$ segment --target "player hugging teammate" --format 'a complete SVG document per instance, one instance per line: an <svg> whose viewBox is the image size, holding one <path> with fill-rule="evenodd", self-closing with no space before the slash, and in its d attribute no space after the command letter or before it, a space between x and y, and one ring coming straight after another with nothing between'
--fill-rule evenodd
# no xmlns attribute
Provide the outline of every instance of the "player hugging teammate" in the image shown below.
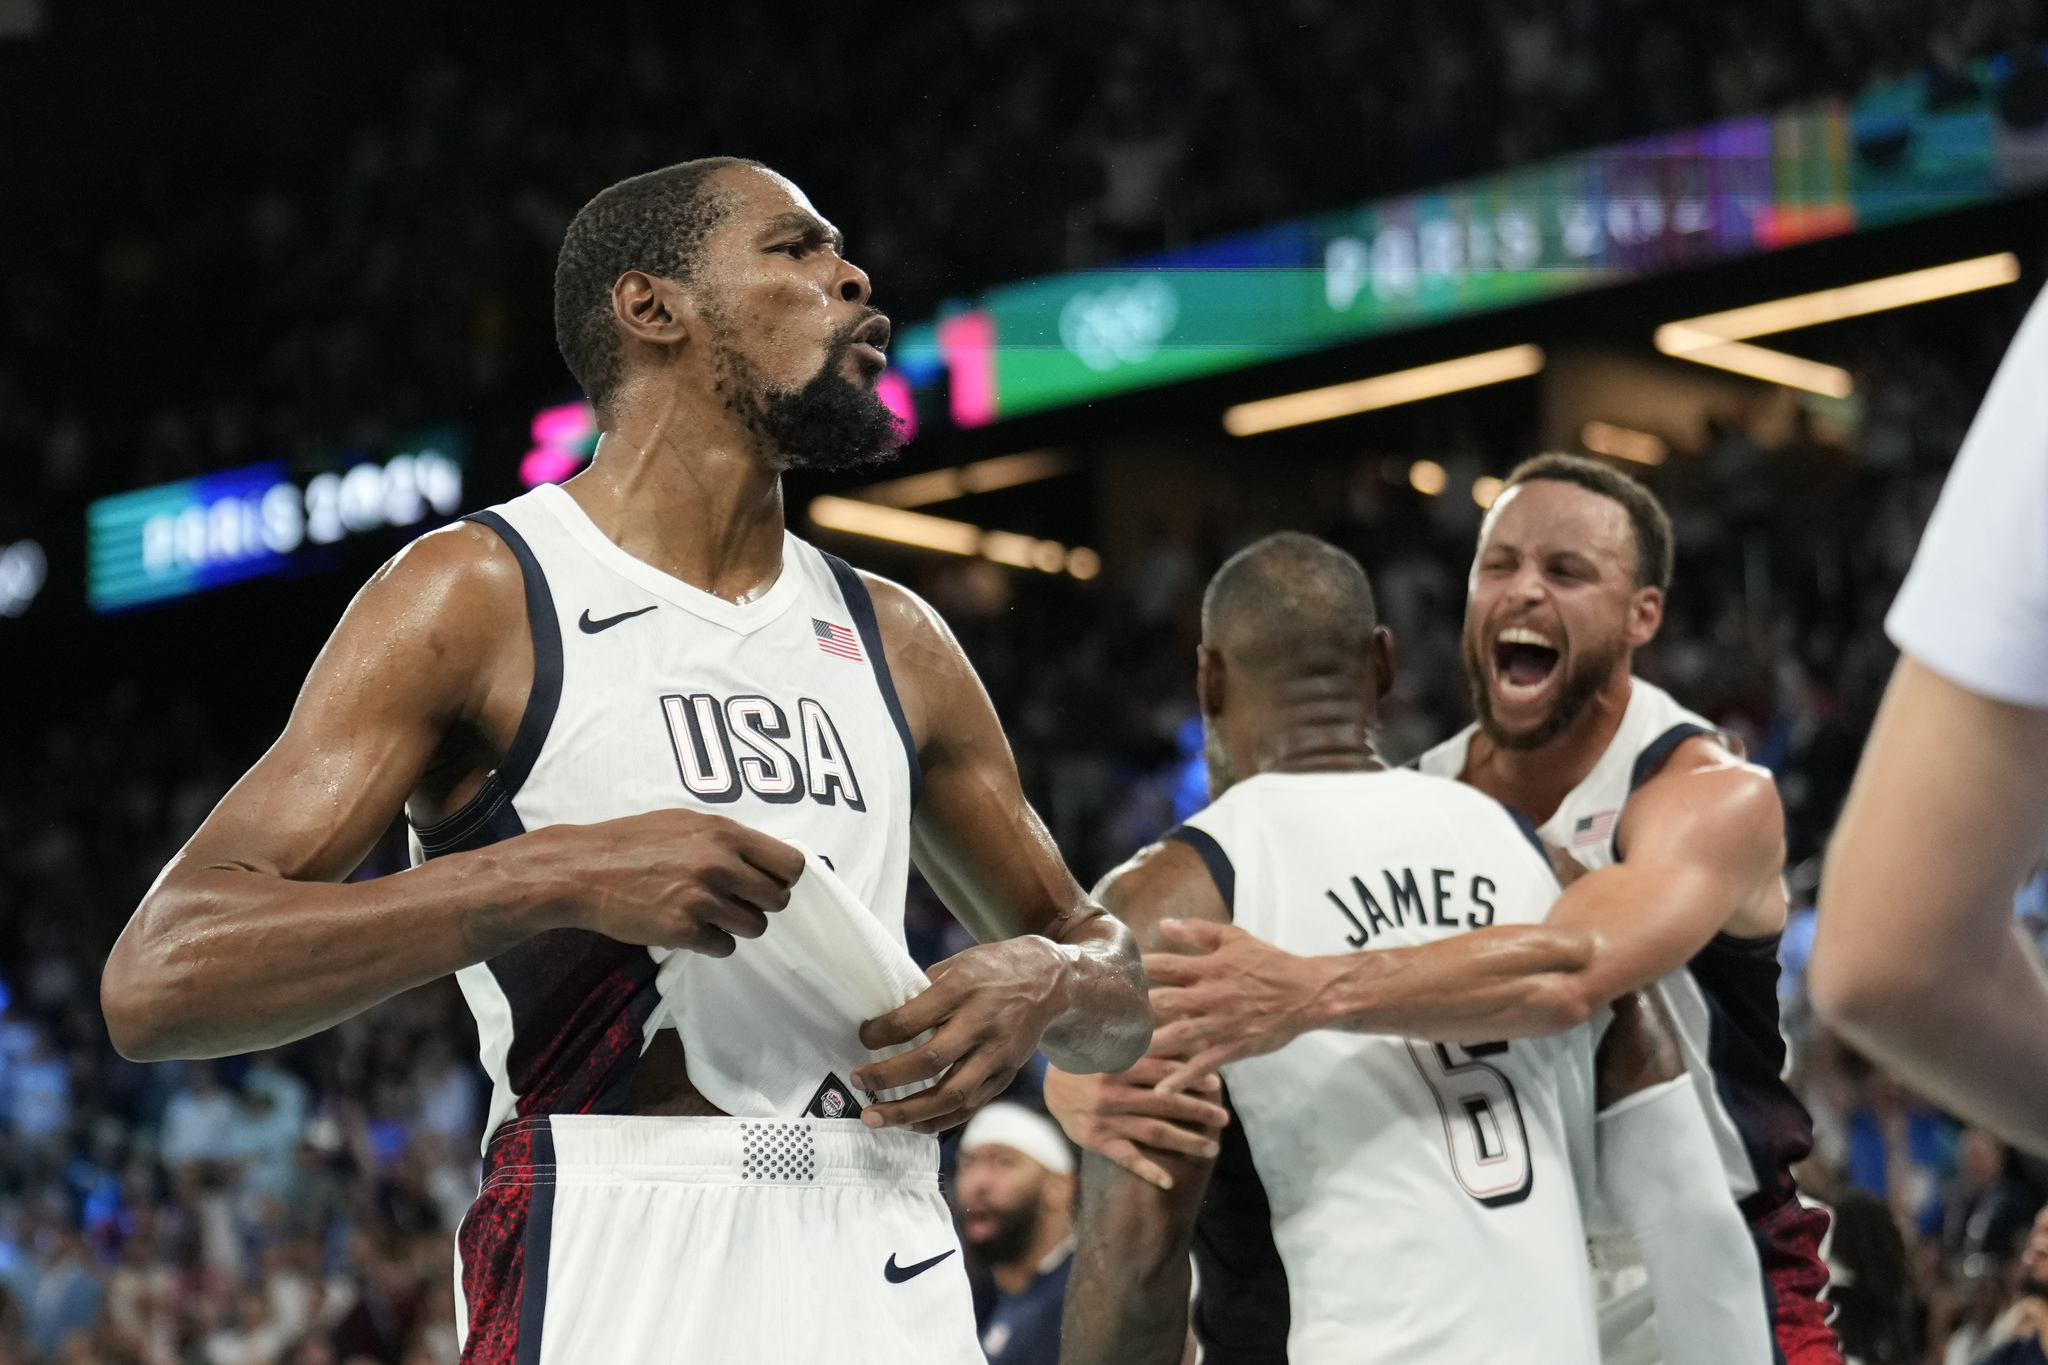
<svg viewBox="0 0 2048 1365"><path fill-rule="evenodd" d="M1097 895L1141 936L1158 1026L1147 1060L1121 1077L1048 1077L1048 1099L1072 1137L1091 1150L1067 1329L1069 1361L1177 1361L1189 1326L1185 1262L1191 1248L1200 1273L1191 1326L1208 1362L1389 1360L1517 1360L1838 1364L1824 1301L1826 1212L1801 1201L1788 1170L1811 1149L1811 1120L1780 1078L1775 949L1785 916L1782 817L1772 780L1714 727L1631 673L1632 653L1656 634L1673 558L1669 520L1641 485L1591 460L1548 455L1518 467L1482 527L1471 578L1463 647L1478 721L1402 774L1381 769L1370 734L1392 658L1355 562L1304 536L1271 537L1223 566L1205 596L1198 687L1214 804L1106 878Z"/></svg>

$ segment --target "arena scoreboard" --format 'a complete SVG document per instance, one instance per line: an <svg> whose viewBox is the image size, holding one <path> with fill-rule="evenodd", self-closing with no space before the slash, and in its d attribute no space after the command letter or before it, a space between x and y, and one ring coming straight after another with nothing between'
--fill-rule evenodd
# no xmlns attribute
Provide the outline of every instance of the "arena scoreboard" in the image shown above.
<svg viewBox="0 0 2048 1365"><path fill-rule="evenodd" d="M464 488L458 443L450 441L301 478L283 461L270 461L107 497L87 508L87 601L94 611L108 614L298 567L307 552L387 527L425 529L459 512Z"/></svg>
<svg viewBox="0 0 2048 1365"><path fill-rule="evenodd" d="M1449 186L1271 226L1148 259L999 286L900 332L892 359L927 412L965 428L1299 354L1388 332L1961 208L2048 183L2048 117L2003 59L1979 64L1968 76L1930 74L1872 86L1855 98L1715 124L1516 168Z"/></svg>

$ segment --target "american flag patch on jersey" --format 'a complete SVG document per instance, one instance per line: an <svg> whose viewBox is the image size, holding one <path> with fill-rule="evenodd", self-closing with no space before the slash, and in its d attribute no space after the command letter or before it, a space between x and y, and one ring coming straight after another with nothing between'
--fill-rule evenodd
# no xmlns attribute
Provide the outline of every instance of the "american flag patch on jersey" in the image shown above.
<svg viewBox="0 0 2048 1365"><path fill-rule="evenodd" d="M1596 843L1608 836L1612 831L1618 811L1610 810L1578 819L1573 829L1572 846L1576 848Z"/></svg>
<svg viewBox="0 0 2048 1365"><path fill-rule="evenodd" d="M826 653L857 662L864 661L857 637L849 627L813 618L813 627L819 648Z"/></svg>

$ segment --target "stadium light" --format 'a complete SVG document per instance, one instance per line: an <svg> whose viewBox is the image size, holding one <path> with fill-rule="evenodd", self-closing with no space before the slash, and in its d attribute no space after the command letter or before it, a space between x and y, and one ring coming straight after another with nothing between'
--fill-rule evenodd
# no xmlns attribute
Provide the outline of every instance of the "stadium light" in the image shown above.
<svg viewBox="0 0 2048 1365"><path fill-rule="evenodd" d="M807 511L813 524L824 528L964 556L979 556L997 563L1049 573L1064 572L1082 582L1094 578L1100 572L1100 558L1094 550L1003 531L987 530L971 524L880 504L835 496L821 496L812 501Z"/></svg>
<svg viewBox="0 0 2048 1365"><path fill-rule="evenodd" d="M2006 252L1682 320L1660 326L1653 337L1656 348L1665 354L1832 396L1847 397L1853 390L1853 382L1846 370L1744 343L1750 338L1812 326L2008 284L2021 277L2016 255Z"/></svg>
<svg viewBox="0 0 2048 1365"><path fill-rule="evenodd" d="M1665 442L1655 435L1595 420L1585 423L1581 433L1581 442L1589 451L1648 465L1659 465L1669 453Z"/></svg>
<svg viewBox="0 0 2048 1365"><path fill-rule="evenodd" d="M958 467L937 470L892 480L855 491L852 496L860 500L898 508L910 508L1044 480L1069 472L1071 461L1058 451L1039 450L982 460Z"/></svg>
<svg viewBox="0 0 2048 1365"><path fill-rule="evenodd" d="M1541 371L1546 360L1540 347L1526 344L1336 385L1235 405L1223 413L1223 426L1233 436L1246 436L1426 399L1444 394L1531 376Z"/></svg>

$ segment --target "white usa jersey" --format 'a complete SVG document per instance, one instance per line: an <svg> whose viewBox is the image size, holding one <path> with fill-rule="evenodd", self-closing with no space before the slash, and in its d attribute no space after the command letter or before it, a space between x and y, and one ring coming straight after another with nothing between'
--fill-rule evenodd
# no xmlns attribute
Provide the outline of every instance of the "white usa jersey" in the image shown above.
<svg viewBox="0 0 2048 1365"><path fill-rule="evenodd" d="M759 600L735 605L661 572L617 547L560 487L545 486L472 518L503 537L521 564L535 659L534 688L514 741L478 796L456 814L414 833L416 859L473 848L550 825L593 823L671 807L721 815L817 852L899 948L909 857L909 821L921 778L866 586L848 565L785 533L780 577ZM687 1003L658 1010L657 972L664 954L581 929L545 932L457 975L478 1024L482 1060L494 1084L485 1142L510 1117L621 1112L649 1032ZM847 1097L820 1093L821 1115L845 1112Z"/></svg>
<svg viewBox="0 0 2048 1365"><path fill-rule="evenodd" d="M1550 1038L1464 1046L1331 1030L1310 1031L1275 1052L1224 1066L1230 1101L1263 1197L1236 1188L1227 1153L1204 1210L1264 1208L1285 1283L1255 1297L1286 1305L1285 1356L1294 1365L1486 1361L1509 1355L1526 1365L1586 1365L1598 1359L1592 1285L1586 1256L1580 1192L1593 1188L1593 1025ZM1557 895L1557 881L1532 836L1498 803L1468 787L1405 770L1374 772L1261 774L1238 784L1173 834L1205 858L1237 926L1296 955L1326 955L1428 943L1491 925L1540 923ZM1197 1229L1203 1294L1233 1298L1230 1264L1261 1231L1242 1218L1238 1227ZM1198 1305L1196 1324L1212 1357L1278 1359L1277 1343L1245 1340L1247 1311L1233 1325Z"/></svg>
<svg viewBox="0 0 2048 1365"><path fill-rule="evenodd" d="M1777 936L1744 939L1718 933L1694 958L1659 982L1731 1189L1758 1239L1767 1266L1798 1266L1815 1261L1813 1249L1788 1240L1795 1232L1782 1213L1798 1196L1788 1168L1812 1150L1811 1118L1781 1077L1787 1053L1779 1024ZM1589 871L1609 867L1622 858L1617 832L1628 801L1680 744L1698 735L1721 736L1710 720L1679 705L1666 691L1637 678L1615 736L1594 766L1538 830L1545 843L1565 851ZM1624 1235L1596 1220L1594 1245L1598 1259L1602 1328L1608 1365L1653 1365L1660 1356L1650 1326L1648 1277ZM1473 726L1418 759L1423 773L1455 778L1464 772ZM1800 1291L1775 1287L1775 1302L1792 1304ZM1825 1284L1825 1272L1815 1263L1813 1282Z"/></svg>

